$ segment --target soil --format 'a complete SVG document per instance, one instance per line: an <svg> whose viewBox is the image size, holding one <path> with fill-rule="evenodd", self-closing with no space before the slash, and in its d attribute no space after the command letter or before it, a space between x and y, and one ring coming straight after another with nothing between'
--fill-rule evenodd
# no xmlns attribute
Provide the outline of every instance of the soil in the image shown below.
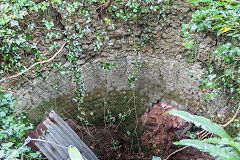
<svg viewBox="0 0 240 160"><path fill-rule="evenodd" d="M145 113L139 120L142 122L140 127L143 131L142 135L134 133L119 134L119 123L114 125L109 125L97 126L91 125L86 127L77 121L73 119L66 119L66 121L69 125L80 137L93 151L97 155L99 159L105 160L120 159L152 159L153 156L161 157L162 159L166 159L170 154L179 149L183 146L178 146L171 144L174 142L181 139L186 138L185 133L186 132L185 128L189 126L189 123L177 117L172 116L168 114L161 115L168 110L177 108L167 104L164 102L160 101L151 107L150 111ZM178 152L170 157L169 160L215 160L208 154L191 147L190 147ZM195 127L191 127L189 130ZM136 140L133 139L134 136Z"/></svg>

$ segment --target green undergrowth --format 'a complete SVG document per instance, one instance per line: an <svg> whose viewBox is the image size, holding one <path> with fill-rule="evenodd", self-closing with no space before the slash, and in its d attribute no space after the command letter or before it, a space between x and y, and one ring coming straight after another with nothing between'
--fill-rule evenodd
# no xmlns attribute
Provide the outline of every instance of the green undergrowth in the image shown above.
<svg viewBox="0 0 240 160"><path fill-rule="evenodd" d="M184 37L184 41L183 45L188 49L193 50L196 43L193 37L193 34L200 33L202 32L214 35L218 39L222 39L220 43L217 43L216 49L207 57L207 61L204 65L207 69L201 81L202 85L198 87L202 90L208 89L205 97L209 100L213 99L217 96L224 94L231 96L233 101L237 100L239 99L240 91L239 85L240 83L240 48L239 44L240 40L240 9L240 2L235 0L190 0L196 7L196 9L192 15L191 21L187 24L183 24L181 33Z"/></svg>
<svg viewBox="0 0 240 160"><path fill-rule="evenodd" d="M29 132L27 131L34 128L30 121L26 118L26 114L22 113L16 116L13 112L15 108L15 106L17 102L15 97L13 97L12 93L4 93L0 92L0 145L0 159L5 159L8 157L19 148L24 144L25 135ZM21 157L25 159L36 158L40 156L41 155L37 152L33 152L30 147L26 146L22 146L24 147L18 152L14 155L13 154L12 158Z"/></svg>
<svg viewBox="0 0 240 160"><path fill-rule="evenodd" d="M226 113L229 120L232 115L236 114L235 119L227 126L226 131L218 125L203 117L190 115L186 112L170 111L174 115L178 116L184 119L192 122L206 130L218 136L218 138L200 139L198 140L186 139L174 144L192 146L206 152L208 152L218 159L239 159L240 154L239 141L239 132L240 130L238 114L240 93L240 48L239 44L240 40L240 2L236 0L190 0L191 3L196 6L196 7L191 20L188 24L183 24L181 33L184 37L184 41L183 45L188 49L192 51L197 50L197 45L193 37L197 34L202 32L215 36L216 39L222 41L216 43L216 47L206 59L203 65L206 69L206 71L200 81L202 83L199 87L206 96L206 101L208 102L223 95L227 95L228 99L227 110L232 112ZM215 118L215 122L218 118L220 123L222 123L222 117ZM216 129L212 129L215 125ZM213 115L208 116L213 118ZM235 139L230 138L235 136ZM222 115L217 113L216 113L218 115Z"/></svg>
<svg viewBox="0 0 240 160"><path fill-rule="evenodd" d="M185 120L193 123L198 127L200 127L205 130L212 134L211 138L207 137L204 139L196 139L195 140L196 136L191 138L192 139L183 139L178 142L173 143L176 145L182 145L191 146L200 150L204 152L208 152L209 153L215 158L218 160L238 160L240 157L240 148L239 135L233 138L223 129L223 127L215 123L204 117L190 114L190 113L183 111L175 110L171 110L167 112L165 112L172 115L177 116ZM239 105L240 108L240 102L238 105Z"/></svg>
<svg viewBox="0 0 240 160"><path fill-rule="evenodd" d="M136 120L136 116L139 118L147 109L147 107L143 105L146 100L147 96L140 95L140 93L134 91L135 99L133 95L133 90L120 90L122 91L112 90L107 92L106 88L102 87L98 89L94 89L92 92L85 95L83 103L81 104L82 110L77 112L76 108L76 104L72 100L72 96L67 95L63 95L57 98L52 98L48 101L43 101L41 105L35 108L28 110L27 113L28 117L33 121L36 127L47 115L47 113L53 110L63 118L72 118L76 120L80 120L79 123L83 124L89 127L94 126L101 131L101 128L105 126L104 119L106 123L109 127L113 126L117 126L117 134L113 134L114 140L121 141L130 145L132 145L134 151L138 152L138 138L142 135L143 129L140 127L141 123L138 119L138 126ZM101 132L94 132L90 134L92 134L95 140L107 138L107 140L111 140L108 134L104 134ZM87 144L92 141L91 137L85 137L84 140ZM95 153L98 154L98 149L94 149ZM104 115L104 101L105 103L105 118ZM136 114L135 111L135 106L136 108Z"/></svg>
<svg viewBox="0 0 240 160"><path fill-rule="evenodd" d="M31 120L34 125L35 126L36 126L41 123L50 111L54 110L60 117L65 118L77 118L77 116L80 112L77 111L76 107L77 107L73 100L71 99L75 96L73 95L67 95L63 94L56 98L51 98L47 101L48 100L42 100L41 104L38 106L34 108L26 109L26 113L28 118Z"/></svg>
<svg viewBox="0 0 240 160"><path fill-rule="evenodd" d="M133 96L133 91L129 90L130 91L117 91L113 90L106 93L106 90L99 89L94 95L98 95L98 97L94 97L93 99L91 95L90 94L83 104L87 107L85 108L90 108L90 110L86 113L86 117L88 117L89 123L91 123L97 126L105 125L104 124L104 102L105 100L105 120L108 125L118 125L118 137L116 138L121 138L128 133L131 134L126 140L130 142L132 141L137 142L134 133L135 128L137 127L138 136L139 135L141 135L140 120L138 126L136 123L136 116L139 118L146 110L147 109L144 105L145 98L144 100L141 95L139 95L136 91L135 95L135 99ZM104 100L105 94L107 94L106 98ZM136 107L136 114L135 112L134 107ZM91 116L91 113L93 113L93 116Z"/></svg>

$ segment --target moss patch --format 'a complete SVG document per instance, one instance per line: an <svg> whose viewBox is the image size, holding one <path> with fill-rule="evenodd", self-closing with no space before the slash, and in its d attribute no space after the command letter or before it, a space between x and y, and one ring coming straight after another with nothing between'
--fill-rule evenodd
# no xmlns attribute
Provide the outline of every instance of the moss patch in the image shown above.
<svg viewBox="0 0 240 160"><path fill-rule="evenodd" d="M54 110L60 117L64 118L68 118L73 117L71 118L76 118L79 113L77 110L77 106L76 105L72 100L72 97L74 96L66 95L62 95L57 98L50 98L49 101L43 100L41 104L39 106L26 111L27 114L29 119L30 119L35 126L37 126L47 115L51 110Z"/></svg>
<svg viewBox="0 0 240 160"><path fill-rule="evenodd" d="M92 124L96 126L101 126L105 125L104 122L104 105L105 107L105 120L107 124L112 124L118 127L117 128L118 134L114 137L117 139L127 141L136 144L138 140L136 134L136 132L138 136L142 134L142 130L140 126L140 120L137 126L136 114L138 118L145 112L147 108L144 104L145 104L148 97L141 95L137 91L127 90L118 91L116 90L108 91L108 93L104 87L95 90L90 94L89 94L84 98L84 102L82 106L85 113L85 118ZM120 118L119 114L124 115L124 118ZM134 111L136 107L136 112ZM98 137L97 135L94 136Z"/></svg>
<svg viewBox="0 0 240 160"><path fill-rule="evenodd" d="M180 96L180 91L178 90L175 90L171 91L167 93L164 93L166 94L162 97L164 98L173 100L180 104L184 102L184 100L180 98L181 94Z"/></svg>
<svg viewBox="0 0 240 160"><path fill-rule="evenodd" d="M53 109L60 117L65 118L72 118L77 119L77 116L80 116L88 120L90 124L97 126L104 126L104 103L105 105L105 119L107 123L111 121L116 125L119 125L118 129L122 134L126 134L128 130L131 134L135 130L136 124L136 113L138 118L148 109L144 105L148 97L140 95L137 91L133 92L132 90L124 90L120 91L114 90L107 92L106 88L102 87L94 90L94 91L88 94L84 98L84 102L81 106L82 110L78 112L75 102L71 99L75 96L69 95L62 95L57 98L52 98L51 97L49 101L43 100L40 106L31 109L26 111L29 118L35 126L39 124L47 115ZM119 118L119 114L126 115L126 117L121 120L121 118ZM134 105L136 108L136 112L135 114ZM138 131L140 135L141 131Z"/></svg>

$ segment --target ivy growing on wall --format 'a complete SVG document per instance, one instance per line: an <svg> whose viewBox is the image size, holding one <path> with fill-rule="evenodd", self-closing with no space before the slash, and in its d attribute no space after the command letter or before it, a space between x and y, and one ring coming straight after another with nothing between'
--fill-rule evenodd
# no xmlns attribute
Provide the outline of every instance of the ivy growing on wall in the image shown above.
<svg viewBox="0 0 240 160"><path fill-rule="evenodd" d="M195 43L192 37L192 33L197 32L211 32L217 36L225 37L226 40L225 43L218 45L216 50L212 52L212 56L211 54L208 61L207 71L205 73L205 77L202 79L200 89L205 90L206 88L210 88L206 95L207 99L214 99L217 95L226 94L231 94L233 99L239 99L240 95L240 55L239 40L240 42L240 2L235 0L190 0L193 4L197 6L196 11L192 15L192 20L187 24L185 24L181 27L183 28L181 32L185 39L184 46L189 49L192 49Z"/></svg>
<svg viewBox="0 0 240 160"><path fill-rule="evenodd" d="M24 137L28 130L33 128L33 126L26 117L27 116L23 113L20 115L16 116L13 112L15 108L15 104L17 103L16 98L13 97L12 93L1 93L0 91L0 139L1 143L0 152L0 159L5 158L22 146L24 142ZM31 147L25 146L18 152L17 153L14 157L23 157L27 159L30 158L36 158L40 156L40 153L31 151Z"/></svg>
<svg viewBox="0 0 240 160"><path fill-rule="evenodd" d="M107 28L111 30L115 29L114 23L116 19L123 23L136 24L138 19L148 15L155 15L155 19L147 21L144 29L148 32L148 36L142 37L137 37L137 42L132 46L134 51L138 51L140 46L144 47L156 38L151 35L151 29L150 24L161 19L166 20L165 10L167 7L168 0L140 0L112 1L105 9L104 6L108 1L103 0L99 2L96 0L90 0L86 1L82 0L72 2L59 0L43 1L21 0L1 0L0 6L0 76L17 73L25 70L32 64L48 59L40 50L37 42L34 40L38 35L37 31L41 30L41 34L51 41L47 49L50 53L59 48L59 40L65 41L67 52L66 58L71 64L69 70L75 78L77 96L73 99L76 103L81 113L85 113L81 105L84 100L85 91L84 80L81 73L81 68L78 61L84 52L82 41L85 38L94 30L90 27L97 15L99 21L105 22ZM212 54L209 61L206 72L202 80L201 89L210 88L206 96L211 99L221 94L231 94L233 99L240 99L240 50L239 45L240 35L239 31L240 21L240 2L236 0L190 0L196 7L191 20L188 24L183 24L181 33L185 39L183 45L187 48L191 50L195 43L192 35L197 32L209 31L217 35L231 39L222 44L218 45L216 49ZM1 117L0 139L3 143L1 145L0 157L4 157L18 148L22 145L24 136L27 130L33 127L27 120L24 114L17 117L13 116L13 112L16 102L11 93L0 93L0 119ZM105 46L109 46L114 45L113 41L109 38L108 29L94 32L93 52L98 52ZM128 69L128 80L132 89L142 60L136 57L132 63L133 67ZM46 15L50 11L54 12L55 19L44 16L36 23L32 17L39 15ZM27 154L32 157L38 157L39 155L31 152L29 148L25 147L17 156L23 155ZM86 4L90 6L96 5L96 12L93 16ZM112 124L116 121L112 118L110 110L106 120ZM76 14L85 20L82 23L73 18ZM111 65L107 64L100 64L103 69L110 69ZM126 113L121 113L118 119L126 119ZM35 68L41 68L37 64ZM41 74L36 74L36 76L41 76ZM59 69L62 67L54 66ZM79 115L80 120L83 117ZM66 21L64 24L63 19Z"/></svg>
<svg viewBox="0 0 240 160"><path fill-rule="evenodd" d="M75 78L75 82L78 87L76 89L77 96L73 99L76 103L81 113L85 113L81 105L84 99L85 89L81 73L81 68L78 61L83 53L82 40L87 37L92 30L91 25L98 14L98 9L92 16L89 8L85 5L91 6L96 4L96 9L108 2L104 0L97 4L95 0L90 0L86 1L82 0L72 2L59 0L43 1L21 0L2 0L0 4L0 77L8 75L14 75L23 71L28 70L30 65L49 59L49 54L45 55L42 50L46 50L49 52L55 52L60 46L59 40L65 41L67 45L64 45L68 52L66 58L71 64L69 70ZM168 0L160 0L156 1L150 0L128 0L126 1L114 1L106 9L99 17L98 21L102 21L112 30L114 30L114 20L118 19L122 22L132 24L137 19L150 14L158 15L154 21L158 21L161 15L163 19L167 19L164 11ZM13 114L14 107L16 102L11 93L4 94L0 93L1 119L1 132L2 149L0 153L1 157L7 156L22 145L24 136L27 130L32 129L32 125L27 120L24 114L16 118ZM108 34L108 30L103 30L95 33L94 50L92 51L97 52L105 45L109 46L114 45ZM132 67L129 71L129 75L128 79L131 86L134 86L135 76L139 70ZM36 39L39 35L44 37L50 41L48 47L43 49L44 46L40 46ZM27 146L15 156L18 157L22 154L37 158L38 154L32 154L29 148ZM145 45L155 39L151 35L138 40L141 46ZM83 22L78 22L74 19L74 15L82 16ZM36 77L40 77L46 79L41 73L36 73ZM123 113L119 115L123 120L126 115ZM41 68L40 64L33 66L37 69ZM138 45L134 45L133 50L138 50ZM52 66L61 69L61 64ZM53 16L49 18L48 14L53 11ZM138 60L136 60L136 67L140 66ZM147 26L146 28L150 33L151 27ZM147 25L154 23L149 20ZM66 71L60 73L64 75ZM13 131L13 128L19 128ZM62 23L64 19L66 22Z"/></svg>

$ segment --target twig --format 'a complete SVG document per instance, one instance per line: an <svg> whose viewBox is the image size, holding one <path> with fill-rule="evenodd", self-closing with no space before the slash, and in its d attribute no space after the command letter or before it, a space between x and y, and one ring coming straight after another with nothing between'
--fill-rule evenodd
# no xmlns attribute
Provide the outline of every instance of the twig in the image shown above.
<svg viewBox="0 0 240 160"><path fill-rule="evenodd" d="M173 155L180 151L185 150L183 149L187 148L191 146L186 146L184 147L183 147L173 152L169 155L168 156L165 160L167 160Z"/></svg>
<svg viewBox="0 0 240 160"><path fill-rule="evenodd" d="M84 129L88 135L94 139L94 137L90 132L87 127L87 124L85 128L84 124L82 124ZM82 132L78 125L73 121L72 122L81 133L82 133ZM67 111L63 108L64 111L70 118L74 119ZM55 104L55 106L56 106L56 105ZM81 123L82 123L82 122L81 121ZM95 126L94 125L94 127L95 127ZM83 137L82 138L83 140Z"/></svg>
<svg viewBox="0 0 240 160"><path fill-rule="evenodd" d="M201 133L202 135L205 131L206 133L206 130L201 130L201 131L196 133L196 134L198 137L199 139L201 137Z"/></svg>
<svg viewBox="0 0 240 160"><path fill-rule="evenodd" d="M232 118L226 123L223 125L219 125L224 128L225 127L232 123L234 121L238 114L240 110L240 105L239 103L238 108L236 112ZM199 136L201 140L205 139L210 133L211 135L211 133L205 130L203 130L199 133L197 134L199 135L201 136ZM184 147L179 149L171 153L165 160L168 160L171 156L184 149L188 147L189 147L191 146L186 146ZM237 105L239 102L238 100Z"/></svg>
<svg viewBox="0 0 240 160"><path fill-rule="evenodd" d="M209 132L206 130L202 130L205 131L201 133L200 131L201 134L199 134L199 138L197 139L203 140L206 134L207 136Z"/></svg>
<svg viewBox="0 0 240 160"><path fill-rule="evenodd" d="M140 144L139 137L137 133L137 128L139 123L137 114L136 101L135 92L133 88L132 92L133 90L133 98L134 108L136 121L136 125L134 131L134 132L136 135L136 136L138 143L138 148L141 149Z"/></svg>
<svg viewBox="0 0 240 160"><path fill-rule="evenodd" d="M108 0L103 4L102 4L96 9L97 13L97 14L101 20L102 18L102 11L108 9L110 6L113 0Z"/></svg>
<svg viewBox="0 0 240 160"><path fill-rule="evenodd" d="M31 69L37 65L47 63L53 60L63 49L66 44L66 42L64 42L60 49L50 58L47 60L42 61L35 63L25 70L15 75L1 79L0 82L1 82L11 79L15 78L23 74Z"/></svg>
<svg viewBox="0 0 240 160"><path fill-rule="evenodd" d="M130 107L129 110L125 113L128 115L130 115L133 110L135 110L135 108L131 109ZM118 128L123 121L123 120L122 118L116 128L117 130ZM131 97L130 99L132 99ZM127 103L128 103L128 102L127 101Z"/></svg>
<svg viewBox="0 0 240 160"><path fill-rule="evenodd" d="M104 110L103 115L104 113L104 122L105 126L107 129L110 136L113 142L114 140L114 139L110 131L109 127L106 122L106 118L105 120L106 116L106 104L107 104L106 100L108 93L108 84L106 76L106 71L104 71L104 75L106 88L106 92L104 98L104 103L103 101L104 105L103 103Z"/></svg>
<svg viewBox="0 0 240 160"><path fill-rule="evenodd" d="M213 133L207 132L207 134L203 135L201 138L201 140L203 140L208 136Z"/></svg>
<svg viewBox="0 0 240 160"><path fill-rule="evenodd" d="M236 112L232 118L226 123L223 125L219 125L224 128L225 127L232 123L234 121L238 114L240 110L240 105L239 103L238 108ZM198 132L199 138L199 139L203 140L204 139L210 134L211 134L211 133L205 130L202 130L199 134ZM180 151L181 151L186 148L191 146L186 146L184 147L179 149L171 153L165 160L167 160L173 155ZM237 105L239 102L238 100Z"/></svg>
<svg viewBox="0 0 240 160"><path fill-rule="evenodd" d="M204 138L210 134L210 133L205 130L203 130L198 134L199 136L200 134L199 139L203 140ZM184 147L183 147L173 152L169 155L168 156L165 160L168 160L170 157L178 152L179 152L186 148L190 147L192 146L186 146ZM202 133L204 135L201 135Z"/></svg>
<svg viewBox="0 0 240 160"><path fill-rule="evenodd" d="M232 118L226 123L222 125L219 125L224 128L226 127L233 122L236 118L240 110L240 105L239 105L237 110ZM204 139L210 134L211 134L211 133L205 130L203 130L199 133L197 134L201 136L200 137L199 139L203 140ZM238 100L237 105L239 102Z"/></svg>
<svg viewBox="0 0 240 160"><path fill-rule="evenodd" d="M240 101L237 102L238 106L237 110L232 118L226 123L223 125L219 125L222 126L223 128L227 126L234 121L238 114L240 110L240 104L238 104L239 102Z"/></svg>

